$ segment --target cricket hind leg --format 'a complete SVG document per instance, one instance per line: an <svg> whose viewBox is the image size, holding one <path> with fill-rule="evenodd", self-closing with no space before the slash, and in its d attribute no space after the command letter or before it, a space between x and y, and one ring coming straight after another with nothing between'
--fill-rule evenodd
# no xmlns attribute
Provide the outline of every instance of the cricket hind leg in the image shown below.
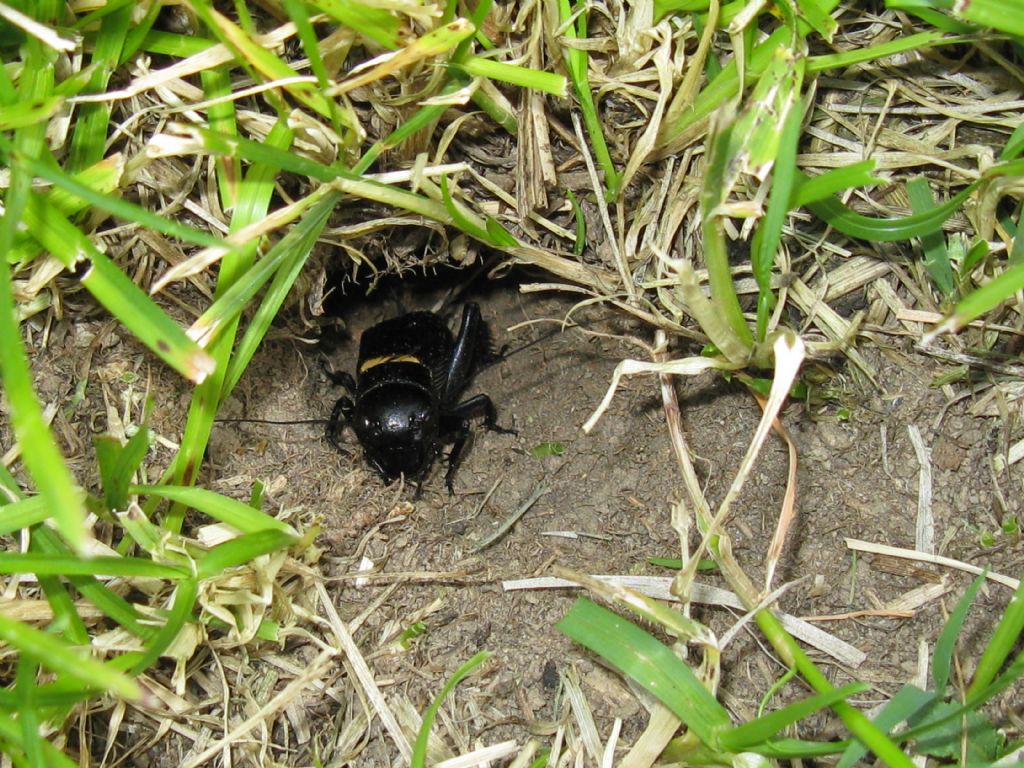
<svg viewBox="0 0 1024 768"><path fill-rule="evenodd" d="M442 403L452 403L458 394L466 385L471 377L476 364L482 329L486 332L478 304L468 301L464 306L461 324L454 345L441 398Z"/></svg>
<svg viewBox="0 0 1024 768"><path fill-rule="evenodd" d="M493 402L487 394L478 394L460 403L448 411L445 415L461 421L467 421L471 418L483 416L485 429L503 434L518 434L516 430L498 425L496 409Z"/></svg>

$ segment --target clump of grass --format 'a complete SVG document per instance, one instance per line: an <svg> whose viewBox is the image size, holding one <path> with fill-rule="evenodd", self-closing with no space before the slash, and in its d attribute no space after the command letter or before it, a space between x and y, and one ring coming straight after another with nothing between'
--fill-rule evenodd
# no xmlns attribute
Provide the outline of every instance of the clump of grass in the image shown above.
<svg viewBox="0 0 1024 768"><path fill-rule="evenodd" d="M847 702L871 687L861 682L833 688L819 672L809 681L817 693L737 725L714 697L718 682L720 654L715 637L707 629L660 607L655 601L617 593L595 583L589 584L607 597L660 626L679 642L700 648L703 655L697 674L669 648L633 623L585 599L580 599L558 626L564 633L593 651L660 701L686 730L664 745L663 759L671 762L734 765L747 753L766 759L810 759L832 755L839 758L837 766L855 766L869 751L887 765L914 765L904 749L917 756L956 760L960 764L993 764L1017 754L1022 744L1007 741L981 710L988 701L1020 680L1024 672L1024 655L1010 656L1024 626L1024 612L1018 608L1024 593L1024 586L1018 588L1010 607L985 645L965 694L962 681L951 684L955 650L967 613L983 581L980 575L957 603L936 644L932 660L931 687L926 690L907 683L871 718L854 727L844 713L857 712ZM833 707L856 735L856 740L821 742L786 737L783 733L825 707ZM778 652L802 674L814 665L787 641L779 642L778 628L763 610L757 621Z"/></svg>

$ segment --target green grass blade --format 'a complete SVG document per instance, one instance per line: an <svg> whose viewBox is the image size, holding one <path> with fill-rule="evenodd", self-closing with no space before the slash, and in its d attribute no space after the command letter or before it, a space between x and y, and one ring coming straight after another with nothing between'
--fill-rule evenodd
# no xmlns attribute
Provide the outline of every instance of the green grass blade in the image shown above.
<svg viewBox="0 0 1024 768"><path fill-rule="evenodd" d="M146 650L130 668L129 673L133 676L140 674L157 662L159 658L176 639L185 623L192 617L192 611L198 595L198 581L194 578L184 578L176 584L173 606L165 621L164 626L149 640Z"/></svg>
<svg viewBox="0 0 1024 768"><path fill-rule="evenodd" d="M698 281L692 265L688 262L682 262L675 267L679 295L682 299L688 314L696 319L701 329L708 337L728 363L723 369L745 365L750 357L750 341L745 341L737 336L725 313L713 304L705 294L702 287ZM721 232L715 229L709 240L713 241L712 248L724 251L724 244ZM710 238L705 234L705 246Z"/></svg>
<svg viewBox="0 0 1024 768"><path fill-rule="evenodd" d="M622 177L616 169L604 137L602 120L598 112L589 78L589 59L586 51L570 46L563 46L563 53L567 69L579 102L585 126L593 148L595 158L605 174L605 194L606 200L614 199L618 194ZM587 37L586 10L572 7L571 0L557 0L561 23L564 27L564 34L567 39L574 40ZM577 10L581 11L573 22L572 17Z"/></svg>
<svg viewBox="0 0 1024 768"><path fill-rule="evenodd" d="M289 18L296 27L298 35L309 63L311 70L316 77L319 88L324 91L330 86L331 82L327 67L320 53L318 36L309 17L305 3L301 0L283 0L284 8ZM331 124L335 132L340 135L344 135L344 127L338 104L332 100L328 100L328 105L331 111ZM395 19L386 10L380 9L390 21ZM353 5L351 1L346 5Z"/></svg>
<svg viewBox="0 0 1024 768"><path fill-rule="evenodd" d="M837 754L847 747L849 742L845 741L820 742L797 739L789 739L783 738L760 744L748 751L767 757L785 760L809 759Z"/></svg>
<svg viewBox="0 0 1024 768"><path fill-rule="evenodd" d="M94 439L104 501L108 510L114 512L126 509L129 501L127 491L133 475L141 464L150 446L150 431L145 427L141 427L123 446L118 439L108 436L100 436Z"/></svg>
<svg viewBox="0 0 1024 768"><path fill-rule="evenodd" d="M101 21L109 15L134 4L134 0L110 0L88 13L76 18L71 28L84 33L90 27L96 26Z"/></svg>
<svg viewBox="0 0 1024 768"><path fill-rule="evenodd" d="M217 44L215 41L207 39L194 35L186 35L158 30L150 30L141 44L141 48L148 52L183 59L203 52Z"/></svg>
<svg viewBox="0 0 1024 768"><path fill-rule="evenodd" d="M163 6L159 3L152 3L144 7L144 14L141 19L133 14L128 32L125 36L118 64L123 65L137 53L145 40L160 14ZM133 7L137 11L139 3L128 3L129 7Z"/></svg>
<svg viewBox="0 0 1024 768"><path fill-rule="evenodd" d="M76 174L74 178L78 182L101 193L111 193L120 185L123 172L124 160L121 155L113 155ZM52 188L42 196L47 204L54 207L66 217L72 218L88 207L87 203L77 196L69 193L66 189ZM18 236L16 245L7 253L7 260L11 263L26 264L43 250L39 243L25 231Z"/></svg>
<svg viewBox="0 0 1024 768"><path fill-rule="evenodd" d="M340 23L368 39L389 50L395 50L402 46L402 39L399 18L383 7L375 7L351 0L311 0L310 4Z"/></svg>
<svg viewBox="0 0 1024 768"><path fill-rule="evenodd" d="M297 0L283 0L282 5L294 25L306 57L309 61L309 69L316 77L316 84L323 88L327 88L331 83L331 79L324 62L324 58L319 51L319 42L312 24L309 19L309 14L304 3ZM393 17L385 11L389 18Z"/></svg>
<svg viewBox="0 0 1024 768"><path fill-rule="evenodd" d="M729 142L722 150L732 159L729 165L730 171L725 177L726 187L722 195L727 195L735 186L735 181L741 172L751 173L759 178L765 177L769 168L783 164L779 155L784 132L794 109L801 113L797 125L789 127L798 137L803 114L803 104L800 94L804 77L803 58L800 50L796 50L789 45L782 45L774 51L768 65L751 90L729 133ZM791 154L790 165L795 164L795 149Z"/></svg>
<svg viewBox="0 0 1024 768"><path fill-rule="evenodd" d="M9 131L30 126L48 121L64 105L64 99L59 96L52 96L33 102L20 102L9 105L0 106L0 131Z"/></svg>
<svg viewBox="0 0 1024 768"><path fill-rule="evenodd" d="M480 87L473 92L472 97L473 103L483 111L492 120L511 136L518 136L518 122L515 112L508 108L508 102L502 103L492 96L491 92L485 87ZM500 93L495 86L494 91Z"/></svg>
<svg viewBox="0 0 1024 768"><path fill-rule="evenodd" d="M1008 215L1000 219L1005 229L1013 235L1013 240L1007 260L1008 264L1013 265L1024 264L1024 238L1020 237L1022 220L1019 218L1015 222ZM1018 208L1018 217L1020 216L1021 210L1022 209Z"/></svg>
<svg viewBox="0 0 1024 768"><path fill-rule="evenodd" d="M1024 150L1024 122L1020 122L1005 144L1000 156L1000 161L1010 161L1019 157Z"/></svg>
<svg viewBox="0 0 1024 768"><path fill-rule="evenodd" d="M152 432L144 423L130 438L118 455L113 471L115 486L114 500L118 503L111 509L124 510L128 505L128 496L127 489L133 476L137 472L149 451L152 444Z"/></svg>
<svg viewBox="0 0 1024 768"><path fill-rule="evenodd" d="M22 98L11 77L11 73L4 67L0 67L0 104L10 107L18 103ZM44 87L34 88L30 90L23 87L22 94L31 98L45 98L53 89L53 80L49 79L48 84ZM27 44L24 50L29 55L39 55L29 50ZM22 85L28 80L24 76L19 80Z"/></svg>
<svg viewBox="0 0 1024 768"><path fill-rule="evenodd" d="M72 121L73 129L68 167L72 171L82 170L103 158L110 120L110 103L101 99L78 106L77 120ZM128 32L131 26L134 4L127 4L104 17L94 42L91 63L96 66L87 91L95 94L104 93L111 75L117 68Z"/></svg>
<svg viewBox="0 0 1024 768"><path fill-rule="evenodd" d="M223 384L230 361L239 315L253 294L245 294L245 287L258 280L258 271L266 268L265 259L252 268L258 243L254 241L234 253L227 254L222 261L213 304L192 328L190 334L202 327L203 320L216 322L208 316L215 310L223 313L214 329L222 332L221 337L209 343L212 337L206 339L216 366L215 373L196 390L191 401L181 446L170 475L177 485L193 485L206 450L216 414L222 401ZM266 216L272 194L278 166L271 162L261 161L253 164L244 180L231 223L231 230L235 232ZM292 142L292 133L285 121L277 121L263 145L282 153ZM164 521L164 526L172 531L180 530L185 509L174 503Z"/></svg>
<svg viewBox="0 0 1024 768"><path fill-rule="evenodd" d="M892 731L899 723L904 722L918 714L937 700L937 695L933 692L927 692L906 684L882 708L873 721L876 726L888 733ZM867 752L866 747L858 741L854 741L849 744L835 768L853 768Z"/></svg>
<svg viewBox="0 0 1024 768"><path fill-rule="evenodd" d="M117 509L116 505L111 502L111 495L114 485L115 464L122 448L120 440L108 435L97 436L93 441L100 478L100 484L104 494L104 500L107 510Z"/></svg>
<svg viewBox="0 0 1024 768"><path fill-rule="evenodd" d="M13 533L40 523L49 517L50 513L47 501L43 496L33 496L9 503L0 508L0 536Z"/></svg>
<svg viewBox="0 0 1024 768"><path fill-rule="evenodd" d="M1003 673L996 678L991 684L979 690L967 699L962 711L970 709L976 709L1024 677L1024 651L1022 651L1010 664Z"/></svg>
<svg viewBox="0 0 1024 768"><path fill-rule="evenodd" d="M39 668L37 663L25 656L20 656L17 660L15 676L18 714L22 732L22 743L28 763L35 768L45 768L42 741L39 731L39 715L34 695L36 686L35 681Z"/></svg>
<svg viewBox="0 0 1024 768"><path fill-rule="evenodd" d="M53 91L55 95L67 98L79 95L87 88L92 78L96 65L88 65L55 85Z"/></svg>
<svg viewBox="0 0 1024 768"><path fill-rule="evenodd" d="M91 575L61 574L61 578L66 579L82 597L89 601L107 616L126 630L139 637L144 638L152 634L152 629L143 623L142 617L132 604ZM36 574L42 584L45 580L50 585L47 589L47 597L54 611L54 623L73 628L74 636L69 636L70 641L86 645L89 636L79 616L73 602L60 581L56 577L44 574ZM43 555L70 558L73 553L55 533L44 525L34 529L31 544L31 552Z"/></svg>
<svg viewBox="0 0 1024 768"><path fill-rule="evenodd" d="M134 680L110 669L107 665L95 660L85 653L72 648L55 636L28 626L0 614L0 639L23 655L38 662L41 666L55 673L68 676L86 686L108 692L123 699L136 702L143 695L140 687Z"/></svg>
<svg viewBox="0 0 1024 768"><path fill-rule="evenodd" d="M488 237L488 241L498 248L517 248L520 244L508 229L503 226L496 218L488 215L485 219L485 227Z"/></svg>
<svg viewBox="0 0 1024 768"><path fill-rule="evenodd" d="M26 154L14 152L13 161L21 164L33 174L50 182L92 206L118 217L183 241L206 247L222 247L230 249L232 247L217 237L206 232L189 227L171 219L156 214L141 206L96 190L81 181L76 177ZM8 142L0 136L0 151L11 153L11 148Z"/></svg>
<svg viewBox="0 0 1024 768"><path fill-rule="evenodd" d="M340 168L327 166L294 153L240 136L228 135L200 127L190 128L190 132L202 144L205 152L221 156L233 156L252 162L262 162L284 171L326 183L335 180L342 172Z"/></svg>
<svg viewBox="0 0 1024 768"><path fill-rule="evenodd" d="M478 222L473 216L467 214L451 194L449 182L446 175L442 175L440 181L440 187L443 201L447 214L458 229L476 239L493 246L498 245L492 240L485 223Z"/></svg>
<svg viewBox="0 0 1024 768"><path fill-rule="evenodd" d="M524 88L528 88L550 94L563 99L566 95L567 82L564 77L554 73L535 70L490 59L475 56L468 58L459 65L468 74L474 77L484 77Z"/></svg>
<svg viewBox="0 0 1024 768"><path fill-rule="evenodd" d="M757 312L756 339L761 342L765 341L769 315L776 301L771 285L771 276L788 210L788 205L795 182L796 154L804 112L802 102L799 108L790 109L779 139L779 153L774 162L771 189L765 217L759 222L752 241L751 252L752 269L759 289Z"/></svg>
<svg viewBox="0 0 1024 768"><path fill-rule="evenodd" d="M185 567L164 565L145 558L126 558L107 556L101 556L82 558L72 555L56 555L10 552L0 552L0 573L12 574L29 573L63 576L86 575L131 578L151 578L177 580L191 575Z"/></svg>
<svg viewBox="0 0 1024 768"><path fill-rule="evenodd" d="M15 501L23 500L25 497L19 485L1 461L0 463L0 510L5 506ZM4 512L0 511L1 519Z"/></svg>
<svg viewBox="0 0 1024 768"><path fill-rule="evenodd" d="M387 137L374 143L362 156L352 169L352 173L358 176L367 171L383 152L399 146L409 138L435 124L449 108L446 104L423 105L407 118ZM478 89L473 96L475 102L503 127L513 135L517 131L514 116L501 115L489 105L482 91ZM465 61L469 54L472 38L466 38L458 44L450 59L449 73L457 72L459 64ZM480 0L469 19L472 25L479 30L485 19L491 4L489 0ZM460 77L446 81L437 95L442 98L458 91L466 85ZM446 14L450 8L454 14L455 5L446 5Z"/></svg>
<svg viewBox="0 0 1024 768"><path fill-rule="evenodd" d="M980 182L974 182L943 204L938 205L923 213L899 218L883 218L863 216L854 212L834 197L805 204L809 209L829 225L849 236L876 242L889 242L919 237L935 231L968 199Z"/></svg>
<svg viewBox="0 0 1024 768"><path fill-rule="evenodd" d="M207 151L217 154L234 154L246 160L273 163L282 170L327 182L333 182L334 190L416 213L445 224L453 223L444 204L405 190L363 178L349 171L324 165L272 147L268 147L243 137L231 137L201 129L194 129L194 133L203 143Z"/></svg>
<svg viewBox="0 0 1024 768"><path fill-rule="evenodd" d="M66 709L84 699L93 696L95 692L82 687L75 682L62 679L58 683L52 683L37 687L34 697L39 709L58 708ZM7 709L13 709L17 707L17 696L8 688L0 688L0 710ZM73 689L69 688L69 682L75 686ZM43 714L48 717L48 713Z"/></svg>
<svg viewBox="0 0 1024 768"><path fill-rule="evenodd" d="M212 339L218 338L228 328L234 325L241 313L278 270L283 262L293 255L298 244L305 244L311 247L313 243L309 238L309 228L317 224L317 219L311 220L307 217L287 233L273 248L239 279L223 292L195 322L189 332L192 337L208 345ZM311 206L330 194L330 188L322 187L300 202L302 206ZM331 211L327 209L319 223L321 229ZM296 207L292 213L301 214L301 207ZM320 205L319 210L323 210L324 206Z"/></svg>
<svg viewBox="0 0 1024 768"><path fill-rule="evenodd" d="M981 690L989 686L1024 633L1024 581L1015 592L979 660L967 692L967 699L971 698Z"/></svg>
<svg viewBox="0 0 1024 768"><path fill-rule="evenodd" d="M970 274L989 254L989 247L987 242L983 240L979 240L968 249L959 266L958 273L958 279L961 283L966 282Z"/></svg>
<svg viewBox="0 0 1024 768"><path fill-rule="evenodd" d="M231 50L238 62L244 64L256 81L284 81L283 89L300 102L321 116L330 120L332 116L332 104L309 83L298 83L299 75L291 66L258 43L244 30L216 10L208 0L197 1L189 5L214 36ZM283 109L283 102L278 106Z"/></svg>
<svg viewBox="0 0 1024 768"><path fill-rule="evenodd" d="M81 282L99 302L124 324L139 340L185 377L199 383L213 370L213 360L185 335L184 330L162 310L75 226L38 196L32 195L24 212L24 222L33 236L69 269L82 273Z"/></svg>
<svg viewBox="0 0 1024 768"><path fill-rule="evenodd" d="M672 711L706 745L714 749L719 733L732 727L729 715L686 664L679 659L670 649L634 624L584 598L580 598L556 627L563 634L599 655L607 662L648 691Z"/></svg>
<svg viewBox="0 0 1024 768"><path fill-rule="evenodd" d="M247 563L260 556L289 547L297 541L297 536L278 530L264 530L244 535L220 544L213 548L199 560L197 574L199 579L209 578L222 573L230 568Z"/></svg>
<svg viewBox="0 0 1024 768"><path fill-rule="evenodd" d="M0 258L0 369L9 409L9 424L20 447L25 467L45 501L62 535L77 549L81 548L87 536L82 492L78 487L43 417L42 409L33 387L31 370L23 344L12 289L10 268L5 258ZM3 218L0 222L0 254L6 254L13 244L23 214L32 199L31 177L20 163L10 166L10 176L5 201ZM20 84L23 96L31 99L46 91L52 81L52 69L41 65L38 43L28 43L29 59ZM43 151L44 125L34 125L16 132L14 143L22 156L36 156Z"/></svg>
<svg viewBox="0 0 1024 768"><path fill-rule="evenodd" d="M433 725L440 707L444 700L465 677L490 657L490 652L483 651L476 654L459 668L446 683L427 709L423 714L422 723L418 732L410 764L414 768L425 768L430 731Z"/></svg>
<svg viewBox="0 0 1024 768"><path fill-rule="evenodd" d="M202 129L194 129L194 133L203 143L206 150L216 154L235 154L243 159L273 163L282 170L310 177L325 182L331 182L336 191L406 210L445 224L453 224L452 219L443 203L402 189L360 177L352 172L338 168L326 166L299 156L240 137L226 136ZM486 225L481 221L475 223L481 230Z"/></svg>
<svg viewBox="0 0 1024 768"><path fill-rule="evenodd" d="M367 171L383 152L399 146L407 139L435 124L449 108L446 104L422 105L403 121L390 135L374 143L363 155L352 169L352 173L357 176ZM449 78L440 89L438 97L443 98L460 90L466 85L462 77L454 78L450 76L459 71L459 65L468 59L473 38L465 37L456 47L450 58ZM514 135L517 129L515 117L502 113L479 88L473 95L474 102L505 129ZM491 7L491 0L480 0L469 17L470 24L479 32ZM453 18L456 7L453 3L445 6L445 16Z"/></svg>
<svg viewBox="0 0 1024 768"><path fill-rule="evenodd" d="M964 39L960 37L946 37L944 32L929 31L899 37L886 43L854 49L837 54L810 56L807 61L807 73L812 74L834 69L842 69L858 64L885 58L910 51L919 52L932 46L963 43Z"/></svg>
<svg viewBox="0 0 1024 768"><path fill-rule="evenodd" d="M745 349L749 349L753 343L753 335L746 323L733 282L730 265L718 209L728 191L725 180L728 174L731 159L727 151L733 126L726 126L713 138L704 180L701 186L700 202L702 231L704 236L704 257L714 307Z"/></svg>
<svg viewBox="0 0 1024 768"><path fill-rule="evenodd" d="M798 174L794 180L793 196L790 202L790 209L802 207L833 196L848 189L872 186L886 183L885 179L872 175L877 164L872 158L843 167L830 170L813 177Z"/></svg>
<svg viewBox="0 0 1024 768"><path fill-rule="evenodd" d="M0 714L0 748L5 756L9 754L19 768L25 762L18 762L25 751L25 746L22 741L22 730L19 721L5 714ZM46 740L42 740L42 746L45 757L47 768L79 768L79 764L73 761Z"/></svg>
<svg viewBox="0 0 1024 768"><path fill-rule="evenodd" d="M954 13L971 23L997 30L1017 37L1019 42L1024 42L1024 16L1021 12L1021 7L1017 0L971 0L971 2L963 2L954 4Z"/></svg>
<svg viewBox="0 0 1024 768"><path fill-rule="evenodd" d="M134 606L92 575L83 576L72 574L66 574L62 576L84 597L109 618L130 633L145 640L155 632L152 627L144 623L145 617L138 613Z"/></svg>
<svg viewBox="0 0 1024 768"><path fill-rule="evenodd" d="M934 332L955 331L1008 300L1018 291L1024 289L1024 262L1008 267L1004 272L978 288L959 302L952 313Z"/></svg>
<svg viewBox="0 0 1024 768"><path fill-rule="evenodd" d="M856 694L870 690L870 686L864 683L851 683L828 692L808 697L792 704L721 733L720 741L721 747L731 752L748 751L769 741L784 729L838 702L843 701Z"/></svg>
<svg viewBox="0 0 1024 768"><path fill-rule="evenodd" d="M831 44L834 34L838 28L838 23L830 15L831 9L835 6L831 3L814 0L796 0L801 19L805 22L827 42Z"/></svg>
<svg viewBox="0 0 1024 768"><path fill-rule="evenodd" d="M313 245L327 223L341 196L331 191L316 205L292 231L297 233L290 247L291 253L285 257L262 301L257 311L250 320L232 358L225 379L220 401L225 400L233 390L251 361L312 251Z"/></svg>
<svg viewBox="0 0 1024 768"><path fill-rule="evenodd" d="M202 70L201 79L207 100L217 102L210 104L207 110L208 125L210 129L226 135L237 135L236 114L234 100L226 97L231 94L232 88L230 73L226 67ZM215 159L216 177L221 204L223 210L229 210L234 207L239 193L238 188L242 176L241 159L235 156L220 155Z"/></svg>
<svg viewBox="0 0 1024 768"><path fill-rule="evenodd" d="M133 544L152 556L158 556L170 559L173 553L167 548L168 538L168 530L152 522L137 505L132 505L126 510L117 512L116 516L127 535L122 541L122 546L126 548Z"/></svg>
<svg viewBox="0 0 1024 768"><path fill-rule="evenodd" d="M472 38L467 38L459 43L452 55L450 63L458 65L464 63L472 54L472 45L474 41L488 40L483 34L482 29L493 6L493 0L480 0L467 18L476 31ZM487 50L493 50L493 45L488 41L482 46ZM444 12L448 12L447 6Z"/></svg>
<svg viewBox="0 0 1024 768"><path fill-rule="evenodd" d="M886 7L892 10L902 10L918 18L936 29L950 34L967 35L978 31L972 26L955 20L945 13L935 10L928 0L887 0Z"/></svg>
<svg viewBox="0 0 1024 768"><path fill-rule="evenodd" d="M659 20L665 15L669 13L683 14L698 13L707 13L709 5L709 0L655 0L654 7L654 16L655 20Z"/></svg>
<svg viewBox="0 0 1024 768"><path fill-rule="evenodd" d="M920 237L921 244L924 255L924 267L935 286L943 295L948 296L952 293L954 285L952 268L945 238L940 228ZM907 191L912 210L916 214L925 214L936 205L926 178L916 177L907 181Z"/></svg>
<svg viewBox="0 0 1024 768"><path fill-rule="evenodd" d="M826 692L834 687L824 674L811 661L792 637L784 630L778 617L769 610L761 610L756 613L755 620L762 632L788 665L794 667L807 682L818 692ZM861 712L845 702L835 702L833 709L853 735L884 763L895 768L913 768L913 763L889 736Z"/></svg>
<svg viewBox="0 0 1024 768"><path fill-rule="evenodd" d="M421 215L444 224L453 225L454 221L444 203L401 189L370 180L352 179L346 175L337 178L332 186L335 190L354 196L388 205ZM462 217L478 230L484 229L486 225L477 215L456 203ZM422 185L425 190L430 187L430 182L424 179ZM483 242L488 242L488 238L484 235Z"/></svg>
<svg viewBox="0 0 1024 768"><path fill-rule="evenodd" d="M74 600L62 580L58 577L43 575L37 575L37 579L45 595L54 617L50 627L60 628L58 635L75 645L87 645L90 641L90 636L84 623L77 612Z"/></svg>
<svg viewBox="0 0 1024 768"><path fill-rule="evenodd" d="M253 533L270 529L295 535L295 531L287 524L251 507L244 503L205 489L193 487L161 485L157 486L131 486L128 492L145 496L154 496L185 505L233 527L243 533Z"/></svg>
<svg viewBox="0 0 1024 768"><path fill-rule="evenodd" d="M658 142L658 152L671 151L674 144L682 140L688 132L739 93L740 79L735 57L699 93L691 105L678 111L678 116L667 118L659 133ZM753 48L746 60L745 78L753 80L760 76L771 61L776 50L789 41L791 34L787 28L778 28L767 38Z"/></svg>
<svg viewBox="0 0 1024 768"><path fill-rule="evenodd" d="M406 120L387 137L376 142L368 148L352 169L353 174L360 175L370 168L381 154L399 145L411 136L433 124L450 108L445 105L430 105L420 107L410 118ZM450 83L439 93L441 97L460 89L461 84L455 83Z"/></svg>
<svg viewBox="0 0 1024 768"><path fill-rule="evenodd" d="M42 575L37 577L53 613L51 628L60 628L55 634L76 645L87 645L90 641L90 635L77 611L74 600L62 580L53 576ZM29 552L46 552L51 547L61 547L65 551L70 551L56 533L44 526L39 526L34 532L29 544ZM53 541L47 544L47 538Z"/></svg>

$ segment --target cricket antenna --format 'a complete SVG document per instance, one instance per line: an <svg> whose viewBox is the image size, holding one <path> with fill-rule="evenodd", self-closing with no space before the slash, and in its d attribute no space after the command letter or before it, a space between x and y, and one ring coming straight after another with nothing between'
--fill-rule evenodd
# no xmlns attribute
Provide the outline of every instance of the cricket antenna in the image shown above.
<svg viewBox="0 0 1024 768"><path fill-rule="evenodd" d="M540 335L536 338L510 350L506 345L494 355L484 360L477 369L479 372L485 370L537 344L550 338L564 330L563 324L559 323L557 327L547 332Z"/></svg>
<svg viewBox="0 0 1024 768"><path fill-rule="evenodd" d="M217 423L255 423L281 425L320 424L327 424L330 420L325 418L315 419L293 420L278 420L251 418L217 418L213 420Z"/></svg>

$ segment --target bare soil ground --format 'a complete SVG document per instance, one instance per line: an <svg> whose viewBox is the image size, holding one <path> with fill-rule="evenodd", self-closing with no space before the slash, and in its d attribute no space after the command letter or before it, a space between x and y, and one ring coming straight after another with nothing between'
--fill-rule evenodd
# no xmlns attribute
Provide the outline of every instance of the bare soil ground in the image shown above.
<svg viewBox="0 0 1024 768"><path fill-rule="evenodd" d="M585 308L573 316L587 328L547 336L551 322L505 330L526 321L561 320L573 301L562 294L521 294L506 284L475 293L498 345L536 343L478 374L466 393L487 392L518 436L488 432L477 426L449 496L443 485L443 460L436 463L418 497L412 487L386 486L364 465L357 445L347 457L330 448L319 425L219 424L211 441L205 480L213 488L245 500L254 481L266 482L269 505L301 509L300 519L323 527L317 541L328 590L342 619L356 622L355 637L388 699L407 698L420 713L459 664L484 648L494 653L484 672L464 683L447 709L446 732L456 748L546 733L565 711L557 705L560 676L574 666L605 738L613 718L624 719L623 740L631 743L647 722L644 707L623 683L553 628L575 599L573 590L505 592L501 581L546 574L554 563L587 573L671 575L646 558L679 556L669 512L683 492L671 454L656 383L648 378L628 379L595 432L585 436L579 428L603 395L617 361L640 352L621 341L591 335L589 331L644 335L644 329L600 308ZM1002 536L995 547L980 547L979 531L997 531L1001 518L1021 515L1021 469L994 472L992 459L1020 434L999 416L975 415L981 396L950 403L947 393L930 385L945 366L896 344L865 349L882 385L878 390L846 371L837 376L851 417L840 421L837 406L788 405L784 422L800 450L798 517L777 582L800 580L781 599L783 609L798 616L829 616L877 608L944 575L930 566L896 572L889 561L854 556L845 537L913 548L922 469L908 432L916 427L928 447L938 552L1018 577L1024 572L1021 541ZM35 340L37 387L45 401L58 404L56 430L81 477L93 470L90 437L107 429L111 413L137 407L147 390L154 399L153 426L165 441L178 439L189 392L107 321L59 323ZM325 419L339 393L322 372L323 351L283 330L263 347L223 416L269 419ZM968 579L950 574L952 593L905 618L851 615L821 626L868 654L860 668L831 667L835 680L864 679L878 691L861 702L882 701L917 674L919 642L934 642L949 607ZM756 404L741 387L708 375L678 383L687 434L712 501L721 500L760 416ZM315 754L355 765L389 765L396 752L374 722L363 743L345 747L339 733L361 707L311 690L291 718L293 734L271 733L280 764L308 764ZM785 445L772 437L729 525L738 557L756 576L781 502L787 470ZM725 653L724 702L737 713L751 713L783 669L750 630L737 635ZM439 291L408 280L398 296L349 301L342 317L349 330L329 346L331 365L353 371L359 332L399 310L432 307ZM964 657L968 669L1009 596L1009 589L990 584L973 610ZM132 755L132 765L172 765L198 750L198 733L185 729ZM274 691L239 691L240 670L217 670L216 658L202 654L192 663L200 677L222 675L236 698L259 701ZM497 542L479 548L541 483L548 491ZM303 664L315 649L293 637L282 648L266 643L267 655ZM187 694L216 734L225 713L197 689ZM695 607L695 616L721 633L737 620L724 610ZM563 455L536 458L531 449L552 441L564 446ZM148 467L157 473L172 454L159 446ZM153 735L145 718L132 719L128 734ZM1004 714L1020 706L1016 691L999 702ZM414 622L423 622L419 636L399 642ZM255 650L247 662L255 668L267 662Z"/></svg>

